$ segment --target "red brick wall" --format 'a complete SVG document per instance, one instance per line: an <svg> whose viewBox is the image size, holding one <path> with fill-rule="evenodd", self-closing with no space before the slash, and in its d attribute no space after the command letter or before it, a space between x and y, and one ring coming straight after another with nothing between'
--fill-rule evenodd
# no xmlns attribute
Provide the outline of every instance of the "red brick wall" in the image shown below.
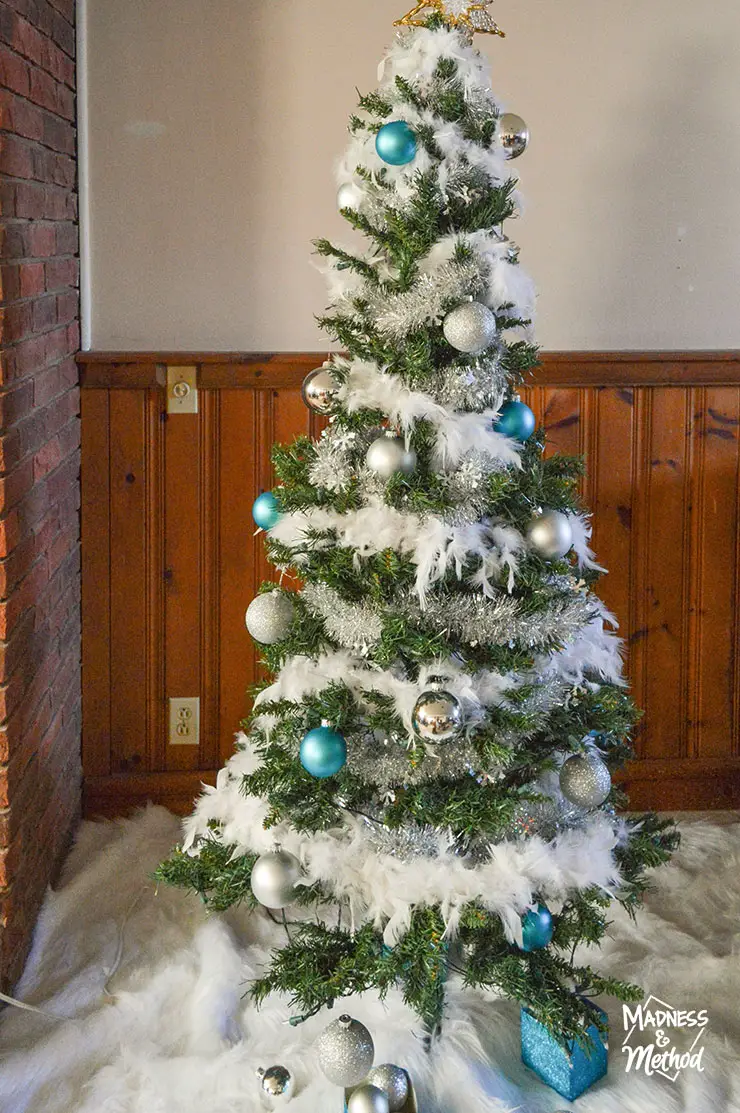
<svg viewBox="0 0 740 1113"><path fill-rule="evenodd" d="M76 169L74 0L0 0L0 777L0 981L10 987L21 972L33 923L46 887L59 864L78 816L80 783L79 548L79 398L74 354L79 346Z"/></svg>

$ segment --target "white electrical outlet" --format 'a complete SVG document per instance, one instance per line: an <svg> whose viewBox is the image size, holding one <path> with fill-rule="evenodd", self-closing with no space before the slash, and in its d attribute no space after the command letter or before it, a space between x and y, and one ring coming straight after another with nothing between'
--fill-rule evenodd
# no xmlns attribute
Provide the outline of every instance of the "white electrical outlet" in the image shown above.
<svg viewBox="0 0 740 1113"><path fill-rule="evenodd" d="M197 746L199 742L200 701L198 697L192 698L169 698L169 745L186 746Z"/></svg>

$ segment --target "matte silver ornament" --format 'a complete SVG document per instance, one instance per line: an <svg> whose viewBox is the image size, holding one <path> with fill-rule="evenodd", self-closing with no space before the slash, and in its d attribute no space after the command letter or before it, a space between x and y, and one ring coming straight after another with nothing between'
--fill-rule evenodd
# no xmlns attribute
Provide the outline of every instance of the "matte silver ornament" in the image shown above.
<svg viewBox="0 0 740 1113"><path fill-rule="evenodd" d="M345 1087L358 1085L365 1079L374 1059L374 1043L369 1030L360 1022L344 1014L323 1031L316 1042L315 1048L319 1067L327 1078L336 1085Z"/></svg>
<svg viewBox="0 0 740 1113"><path fill-rule="evenodd" d="M569 519L566 514L558 511L545 511L534 519L528 529L527 534L530 545L544 558L550 560L563 558L573 546L573 534Z"/></svg>
<svg viewBox="0 0 740 1113"><path fill-rule="evenodd" d="M294 606L284 593L274 591L257 596L248 607L245 618L247 628L252 637L261 644L272 645L286 638L290 631L294 616Z"/></svg>
<svg viewBox="0 0 740 1113"><path fill-rule="evenodd" d="M348 208L358 210L360 206L363 196L361 190L355 183L350 181L342 184L339 188L337 195L337 205L340 210Z"/></svg>
<svg viewBox="0 0 740 1113"><path fill-rule="evenodd" d="M302 397L305 404L311 411L324 415L329 414L332 410L339 387L331 372L329 366L325 365L310 372L306 377L302 385Z"/></svg>
<svg viewBox="0 0 740 1113"><path fill-rule="evenodd" d="M267 1069L259 1068L256 1073L260 1081L262 1091L267 1095L271 1108L286 1103L293 1097L294 1083L291 1073L284 1067L280 1065L275 1065Z"/></svg>
<svg viewBox="0 0 740 1113"><path fill-rule="evenodd" d="M588 753L575 755L567 759L560 770L560 790L571 803L583 808L594 808L604 803L611 790L611 777L607 766L596 753Z"/></svg>
<svg viewBox="0 0 740 1113"><path fill-rule="evenodd" d="M500 117L499 132L499 141L508 159L513 159L518 157L524 152L528 145L530 136L529 128L521 117L513 113L505 113Z"/></svg>
<svg viewBox="0 0 740 1113"><path fill-rule="evenodd" d="M419 736L428 741L445 742L451 740L460 733L464 725L461 704L454 695L444 690L438 691L429 690L422 693L415 704L412 716L413 727Z"/></svg>
<svg viewBox="0 0 740 1113"><path fill-rule="evenodd" d="M390 1113L389 1098L383 1090L374 1085L368 1083L361 1086L353 1092L347 1103L348 1113Z"/></svg>
<svg viewBox="0 0 740 1113"><path fill-rule="evenodd" d="M302 875L300 861L292 854L282 849L278 849L260 856L253 867L250 882L252 891L257 901L262 905L271 909L283 909L295 901L295 888Z"/></svg>
<svg viewBox="0 0 740 1113"><path fill-rule="evenodd" d="M496 338L497 328L496 318L492 311L482 303L474 301L462 304L446 315L443 324L444 337L452 347L459 351L470 354L479 354L491 345Z"/></svg>
<svg viewBox="0 0 740 1113"><path fill-rule="evenodd" d="M369 468L383 479L389 479L398 472L408 475L412 474L416 467L417 459L415 450L406 448L404 439L392 434L384 434L372 442L366 454L366 462Z"/></svg>
<svg viewBox="0 0 740 1113"><path fill-rule="evenodd" d="M392 1064L382 1064L372 1069L368 1075L367 1080L368 1084L376 1087L387 1095L390 1113L399 1113L406 1104L409 1093L409 1077L405 1070Z"/></svg>

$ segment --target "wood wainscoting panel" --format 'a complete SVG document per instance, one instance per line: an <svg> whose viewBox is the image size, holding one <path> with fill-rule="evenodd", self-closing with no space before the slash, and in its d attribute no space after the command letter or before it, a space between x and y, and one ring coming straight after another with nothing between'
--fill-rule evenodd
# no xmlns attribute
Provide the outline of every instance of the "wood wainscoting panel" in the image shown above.
<svg viewBox="0 0 740 1113"><path fill-rule="evenodd" d="M319 353L83 353L79 358L82 374L83 741L87 814L118 814L150 798L187 812L202 782L213 784L218 769L233 751L233 737L249 707L249 689L259 673L254 646L244 627L244 613L263 579L275 578L249 513L255 496L273 484L269 447L303 433L318 436L323 422L306 411L299 392L304 375L324 358ZM740 353L548 353L523 394L546 428L549 452L584 453L588 469L581 491L593 513L593 548L610 573L600 582L599 593L620 621L627 671L636 701L646 711L636 734L637 757L622 777L636 808L740 807ZM166 415L167 364L197 365L199 414ZM199 696L202 728L198 747L169 744L168 699Z"/></svg>

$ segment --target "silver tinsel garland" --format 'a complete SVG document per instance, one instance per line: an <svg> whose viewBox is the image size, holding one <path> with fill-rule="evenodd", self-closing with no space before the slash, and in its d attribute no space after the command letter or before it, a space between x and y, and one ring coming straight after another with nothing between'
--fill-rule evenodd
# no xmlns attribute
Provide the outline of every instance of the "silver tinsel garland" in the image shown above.
<svg viewBox="0 0 740 1113"><path fill-rule="evenodd" d="M470 362L461 365L453 364L440 373L436 381L427 388L431 396L451 411L478 412L493 407L502 396L507 387L507 377L502 365L500 352L488 352Z"/></svg>
<svg viewBox="0 0 740 1113"><path fill-rule="evenodd" d="M450 306L481 294L486 285L486 268L479 258L461 262L451 261L442 264L429 273L422 273L409 291L394 295L376 292L367 300L367 310L379 330L391 339L400 340L427 324L440 321L445 312Z"/></svg>
<svg viewBox="0 0 740 1113"><path fill-rule="evenodd" d="M351 603L343 599L335 590L323 582L306 584L302 593L302 599L313 613L323 619L327 635L339 644L356 652L365 652L380 640L382 633L382 613L368 604Z"/></svg>
<svg viewBox="0 0 740 1113"><path fill-rule="evenodd" d="M431 826L406 825L396 828L390 828L384 825L380 819L373 819L368 816L364 819L368 830L367 841L376 852L389 855L403 861L418 857L429 858L439 858L441 848L447 843L450 847L454 847L454 841L450 835L446 840L441 832Z"/></svg>
<svg viewBox="0 0 740 1113"><path fill-rule="evenodd" d="M401 614L413 625L430 631L454 634L473 647L482 644L519 644L533 649L572 641L597 613L589 597L579 591L553 599L543 611L526 613L517 599L503 593L493 600L477 594L459 594L451 596L430 596L423 611L413 593L401 594L385 611L373 608L369 604L348 602L335 590L324 583L306 585L302 599L313 613L325 620L328 635L343 647L355 650L371 648L380 640L384 619Z"/></svg>
<svg viewBox="0 0 740 1113"><path fill-rule="evenodd" d="M472 646L483 644L517 644L531 648L570 642L594 617L597 612L588 598L579 593L566 597L557 597L550 601L546 609L532 613L525 612L518 601L503 593L499 598L489 599L476 594L430 597L423 612L410 596L405 606L401 604L398 609L412 622L426 628L453 633Z"/></svg>
<svg viewBox="0 0 740 1113"><path fill-rule="evenodd" d="M349 745L346 770L368 784L374 785L381 789L404 785L419 785L443 776L453 778L465 775L480 762L474 747L464 735L457 743L436 747L426 743L423 750L408 738L392 735L386 738L378 738L374 732L368 732L363 738Z"/></svg>

